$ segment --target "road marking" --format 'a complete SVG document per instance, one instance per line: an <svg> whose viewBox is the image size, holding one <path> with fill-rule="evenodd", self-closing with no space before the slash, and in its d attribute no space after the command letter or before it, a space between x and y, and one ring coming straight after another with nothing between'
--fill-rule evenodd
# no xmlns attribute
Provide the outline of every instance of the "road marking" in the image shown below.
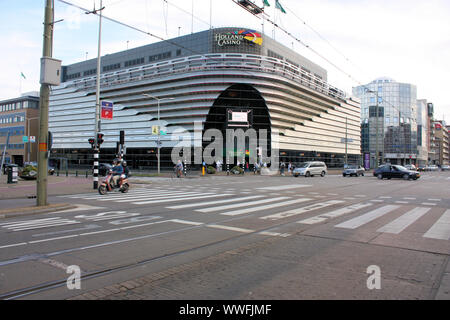
<svg viewBox="0 0 450 320"><path fill-rule="evenodd" d="M12 244L8 245L0 246L0 249L13 247L18 246L24 245L28 244L25 242L20 243Z"/></svg>
<svg viewBox="0 0 450 320"><path fill-rule="evenodd" d="M431 198L429 199L427 200L429 201L441 201L441 199Z"/></svg>
<svg viewBox="0 0 450 320"><path fill-rule="evenodd" d="M378 198L383 199L390 199L393 197L389 196L381 196Z"/></svg>
<svg viewBox="0 0 450 320"><path fill-rule="evenodd" d="M320 209L337 204L342 203L345 201L337 200L330 200L325 202L310 205L305 207L287 211L262 217L259 218L262 219L267 219L276 220L293 216L305 213L311 211Z"/></svg>
<svg viewBox="0 0 450 320"><path fill-rule="evenodd" d="M32 235L32 237L34 237L47 236L60 234L73 232L86 230L100 228L102 227L99 225L94 224L90 224L80 228L65 230L52 232L37 234Z"/></svg>
<svg viewBox="0 0 450 320"><path fill-rule="evenodd" d="M117 225L133 223L158 219L163 217L159 216L136 216L138 217L134 217L125 219L116 220L109 222L110 224Z"/></svg>
<svg viewBox="0 0 450 320"><path fill-rule="evenodd" d="M55 217L53 218L48 218L14 222L5 223L1 226L3 228L17 232L18 231L32 230L42 228L67 225L74 224L79 224L80 222L75 220L63 219L59 217Z"/></svg>
<svg viewBox="0 0 450 320"><path fill-rule="evenodd" d="M286 206L297 203L306 202L311 200L313 199L307 198L301 198L303 199L299 199L282 202L278 202L274 204L259 206L243 209L236 210L222 213L220 214L231 216L243 214L252 212L265 210L278 207Z"/></svg>
<svg viewBox="0 0 450 320"><path fill-rule="evenodd" d="M317 216L302 220L297 222L297 223L308 224L314 224L322 222L331 218L334 218L350 213L366 207L372 206L372 204L370 203L358 203L360 204L356 204L346 207L335 210L328 213L317 215Z"/></svg>
<svg viewBox="0 0 450 320"><path fill-rule="evenodd" d="M380 203L385 201L383 200L369 200L372 202L377 202Z"/></svg>
<svg viewBox="0 0 450 320"><path fill-rule="evenodd" d="M237 203L229 205L213 207L202 209L198 209L194 211L205 213L217 211L226 210L239 207L255 205L264 203L273 202L275 201L289 199L289 197L278 197L276 198L272 198L250 202L244 203L246 204L238 203Z"/></svg>
<svg viewBox="0 0 450 320"><path fill-rule="evenodd" d="M78 215L73 218L79 219L83 219L91 221L99 221L115 219L120 218L126 218L140 215L140 213L129 213L125 211L111 211L107 212L104 212L92 215Z"/></svg>
<svg viewBox="0 0 450 320"><path fill-rule="evenodd" d="M211 205L223 203L236 202L252 199L255 199L265 197L262 195L258 195L260 196L255 196L243 197L239 198L222 200L205 202L196 203L192 203L183 205L166 207L168 209L181 209L193 207L197 207Z"/></svg>
<svg viewBox="0 0 450 320"><path fill-rule="evenodd" d="M65 236L61 237L51 238L39 240L30 241L27 243L32 244L44 242L58 240L77 237L80 235L68 235L70 236Z"/></svg>
<svg viewBox="0 0 450 320"><path fill-rule="evenodd" d="M428 238L445 240L449 240L450 238L450 209L447 209L444 213L439 219L423 236L423 237Z"/></svg>
<svg viewBox="0 0 450 320"><path fill-rule="evenodd" d="M212 228L233 231L245 233L248 233L255 232L254 230L241 228L228 226L223 225L209 224L205 226Z"/></svg>
<svg viewBox="0 0 450 320"><path fill-rule="evenodd" d="M168 221L176 223L191 225L195 225L197 226L205 224L201 222L196 222L184 220L178 219L171 219L173 220L168 220Z"/></svg>
<svg viewBox="0 0 450 320"><path fill-rule="evenodd" d="M203 194L203 196L198 196L179 198L174 198L161 200L143 201L131 202L134 204L139 204L139 205L143 204L147 204L160 203L176 201L191 200L206 198L219 197L221 197L233 195L234 194L215 194L205 193L207 194Z"/></svg>
<svg viewBox="0 0 450 320"><path fill-rule="evenodd" d="M422 204L421 202L422 205L435 206L438 204L434 203L423 202Z"/></svg>
<svg viewBox="0 0 450 320"><path fill-rule="evenodd" d="M416 198L412 197L405 197L402 199L407 200L416 200Z"/></svg>
<svg viewBox="0 0 450 320"><path fill-rule="evenodd" d="M83 236L97 234L105 233L109 232L118 231L121 229L119 228L115 228L117 229L111 229L99 231L94 232L84 233L83 233L78 236Z"/></svg>
<svg viewBox="0 0 450 320"><path fill-rule="evenodd" d="M377 230L377 232L380 232L397 234L401 232L425 214L431 209L429 208L418 207L411 210L401 216L388 224Z"/></svg>
<svg viewBox="0 0 450 320"><path fill-rule="evenodd" d="M352 219L337 225L334 227L340 228L353 229L357 228L378 218L390 212L399 208L401 206L393 205L387 205L382 207L381 207L371 211L367 213Z"/></svg>
<svg viewBox="0 0 450 320"><path fill-rule="evenodd" d="M287 233L281 233L266 231L261 231L263 232L259 232L258 234L270 236L289 237L291 235Z"/></svg>
<svg viewBox="0 0 450 320"><path fill-rule="evenodd" d="M292 189L296 188L300 188L311 187L311 185L305 185L293 184L295 185L289 185L275 186L258 188L256 189L260 190L272 190L276 191Z"/></svg>
<svg viewBox="0 0 450 320"><path fill-rule="evenodd" d="M111 200L123 202L132 202L138 200L147 200L145 199L152 200L161 199L170 197L173 198L189 196L205 194L202 192L194 191L196 192L182 192L164 193L160 193L152 195L140 195L136 196L132 194L125 196L113 198L101 198L96 200L101 201L109 201Z"/></svg>
<svg viewBox="0 0 450 320"><path fill-rule="evenodd" d="M400 204L407 204L410 202L406 201L395 201L395 203Z"/></svg>

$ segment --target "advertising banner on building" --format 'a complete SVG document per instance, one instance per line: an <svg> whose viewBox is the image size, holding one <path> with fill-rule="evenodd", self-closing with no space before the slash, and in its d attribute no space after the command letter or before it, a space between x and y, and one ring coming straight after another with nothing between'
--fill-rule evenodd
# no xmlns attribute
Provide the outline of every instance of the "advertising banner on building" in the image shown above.
<svg viewBox="0 0 450 320"><path fill-rule="evenodd" d="M364 167L366 170L370 169L370 153L365 153L364 156Z"/></svg>

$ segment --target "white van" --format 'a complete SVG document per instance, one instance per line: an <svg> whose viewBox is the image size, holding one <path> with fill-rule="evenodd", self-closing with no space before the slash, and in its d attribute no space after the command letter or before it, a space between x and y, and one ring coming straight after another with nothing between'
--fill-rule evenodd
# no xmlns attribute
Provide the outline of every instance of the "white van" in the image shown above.
<svg viewBox="0 0 450 320"><path fill-rule="evenodd" d="M323 178L327 173L327 167L325 163L324 162L316 161L311 161L309 162L305 162L301 163L293 170L293 174L295 177L302 176L308 177L316 175L321 175Z"/></svg>

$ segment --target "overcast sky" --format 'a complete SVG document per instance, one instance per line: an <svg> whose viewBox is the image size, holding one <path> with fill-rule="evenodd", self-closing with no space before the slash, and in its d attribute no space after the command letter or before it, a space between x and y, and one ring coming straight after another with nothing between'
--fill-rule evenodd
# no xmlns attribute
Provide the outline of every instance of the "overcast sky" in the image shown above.
<svg viewBox="0 0 450 320"><path fill-rule="evenodd" d="M275 9L275 0L268 0L271 5L266 11L270 18L332 63L328 62L300 43L277 29L273 34L273 26L266 21L263 32L327 69L330 84L338 87L350 94L354 86L368 83L379 77L390 77L399 82L411 83L417 86L418 98L427 100L435 104L435 116L450 123L450 1L444 0L279 0L287 14ZM103 0L105 15L167 39L208 29L212 27L234 26L262 30L262 20L254 17L231 0ZM39 60L42 54L42 37L45 0L0 0L0 39L2 46L0 65L0 100L17 97L20 93L39 90ZM55 20L65 19L55 25L53 56L68 64L93 58L97 56L98 19L66 4L55 0ZM104 20L102 39L102 54L111 53L160 41L150 36ZM100 0L65 0L93 10L95 1L98 9ZM261 6L263 0L253 0ZM20 77L22 71L26 79Z"/></svg>

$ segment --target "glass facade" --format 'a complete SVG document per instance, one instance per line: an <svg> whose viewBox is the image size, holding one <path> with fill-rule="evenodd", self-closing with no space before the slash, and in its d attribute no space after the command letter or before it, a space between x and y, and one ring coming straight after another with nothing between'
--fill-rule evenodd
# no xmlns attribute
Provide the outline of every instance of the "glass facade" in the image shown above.
<svg viewBox="0 0 450 320"><path fill-rule="evenodd" d="M379 162L388 162L396 164L402 164L417 163L417 139L418 135L417 130L417 90L415 85L404 83L400 83L388 78L379 78L368 84L353 88L353 94L361 100L362 147L363 154L370 154L370 166L375 167L376 151L379 151ZM377 108L379 112L377 116Z"/></svg>

